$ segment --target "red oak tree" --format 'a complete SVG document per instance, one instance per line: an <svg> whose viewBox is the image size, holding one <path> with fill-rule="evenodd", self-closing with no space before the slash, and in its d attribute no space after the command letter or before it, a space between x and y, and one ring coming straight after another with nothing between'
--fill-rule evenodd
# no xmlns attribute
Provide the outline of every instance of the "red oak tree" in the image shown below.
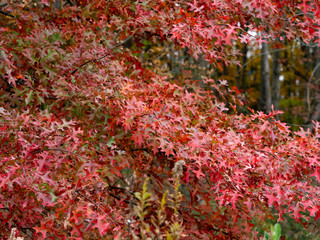
<svg viewBox="0 0 320 240"><path fill-rule="evenodd" d="M15 233L28 239L226 239L251 239L257 236L255 226L262 226L265 220L272 217L271 208L280 221L286 212L299 222L320 218L320 168L319 123L315 123L314 134L305 131L291 132L287 125L276 120L274 111L267 115L261 112L244 115L237 112L237 106L242 104L236 93L228 89L226 81L217 81L205 78L199 81L185 79L183 84L168 80L142 65L137 55L143 50L145 38L155 42L172 41L178 48L186 48L193 57L203 56L219 69L224 64L238 64L233 57L237 52L233 46L235 41L257 44L277 37L319 43L320 5L319 1L273 0L204 0L102 1L92 0L54 2L44 0L40 2L8 1L1 6L0 71L1 88L0 113L0 157L0 239L8 238L13 228Z"/></svg>

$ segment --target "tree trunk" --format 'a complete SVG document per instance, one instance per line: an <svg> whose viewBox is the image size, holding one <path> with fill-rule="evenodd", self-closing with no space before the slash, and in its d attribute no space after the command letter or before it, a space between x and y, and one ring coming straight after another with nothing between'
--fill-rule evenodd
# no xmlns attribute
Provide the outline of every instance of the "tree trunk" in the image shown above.
<svg viewBox="0 0 320 240"><path fill-rule="evenodd" d="M309 84L313 90L313 92L311 93L313 105L307 127L311 130L312 130L313 125L312 121L319 121L320 119L320 88L319 84L320 78L320 55L319 57L320 52L320 48L316 46L314 55L315 57L315 61L314 68L311 75Z"/></svg>
<svg viewBox="0 0 320 240"><path fill-rule="evenodd" d="M263 111L268 114L271 110L271 98L270 77L270 69L268 56L269 56L268 44L266 43L262 43L262 47L261 54L262 54L261 59L261 66L260 89L259 106L259 110Z"/></svg>
<svg viewBox="0 0 320 240"><path fill-rule="evenodd" d="M274 107L275 110L278 110L279 108L280 94L280 53L279 49L275 49L275 52L273 53L272 70L272 103Z"/></svg>
<svg viewBox="0 0 320 240"><path fill-rule="evenodd" d="M246 73L247 57L248 48L247 44L244 44L244 46L242 50L242 65L241 78L240 87L245 93L246 89Z"/></svg>

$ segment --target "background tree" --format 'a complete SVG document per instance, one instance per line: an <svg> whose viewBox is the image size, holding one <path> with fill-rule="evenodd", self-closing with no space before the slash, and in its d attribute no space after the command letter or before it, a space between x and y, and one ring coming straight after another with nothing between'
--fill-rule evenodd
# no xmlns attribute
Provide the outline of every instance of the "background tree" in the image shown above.
<svg viewBox="0 0 320 240"><path fill-rule="evenodd" d="M271 100L270 74L269 55L268 44L264 42L262 43L261 58L261 72L260 83L261 81L260 87L259 108L259 110L269 113L271 110L271 104L272 98Z"/></svg>
<svg viewBox="0 0 320 240"><path fill-rule="evenodd" d="M280 93L280 87L281 81L280 83L281 63L281 57L280 50L279 48L275 48L273 51L272 56L273 54L272 63L272 105L275 107L273 108L277 110L279 109Z"/></svg>

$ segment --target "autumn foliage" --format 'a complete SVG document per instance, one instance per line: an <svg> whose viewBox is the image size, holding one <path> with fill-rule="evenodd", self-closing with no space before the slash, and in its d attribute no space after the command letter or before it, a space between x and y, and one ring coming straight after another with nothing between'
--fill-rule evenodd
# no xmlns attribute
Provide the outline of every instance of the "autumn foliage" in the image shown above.
<svg viewBox="0 0 320 240"><path fill-rule="evenodd" d="M276 217L280 222L284 214L288 214L298 221L306 222L320 218L320 144L320 125L316 122L313 132L292 132L286 124L275 119L276 111L266 114L254 111L249 115L238 114L237 107L243 105L239 90L228 90L227 81L204 78L197 81L185 77L183 82L157 75L152 69L144 67L138 55L144 50L144 39L154 42L173 42L177 48L186 48L193 57L203 56L217 68L237 63L233 57L238 52L232 47L235 41L257 44L277 37L319 43L320 5L318 1L267 0L181 1L166 0L140 1L62 1L60 8L53 1L31 2L8 1L2 10L13 16L1 14L0 63L0 180L0 239L9 238L12 229L16 227L16 235L28 239L251 239L257 238L257 227L263 227L264 220Z"/></svg>

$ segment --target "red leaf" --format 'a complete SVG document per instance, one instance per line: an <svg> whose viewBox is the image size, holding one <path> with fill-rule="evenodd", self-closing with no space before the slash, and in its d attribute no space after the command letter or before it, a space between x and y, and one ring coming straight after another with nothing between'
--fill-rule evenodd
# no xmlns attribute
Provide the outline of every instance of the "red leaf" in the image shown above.
<svg viewBox="0 0 320 240"><path fill-rule="evenodd" d="M275 202L279 205L280 202L278 197L277 197L272 194L266 194L266 196L268 199L268 204L270 208L273 204Z"/></svg>
<svg viewBox="0 0 320 240"><path fill-rule="evenodd" d="M49 230L45 225L45 223L43 222L41 222L41 226L39 227L34 227L34 228L36 231L36 233L40 233L42 234L42 238L45 239L46 239L46 235Z"/></svg>
<svg viewBox="0 0 320 240"><path fill-rule="evenodd" d="M315 176L318 182L320 183L320 167L316 166L315 171L314 173L309 176Z"/></svg>
<svg viewBox="0 0 320 240"><path fill-rule="evenodd" d="M197 178L200 179L200 178L205 176L205 174L200 170L202 169L197 169L199 170L193 170L194 174L195 173Z"/></svg>
<svg viewBox="0 0 320 240"><path fill-rule="evenodd" d="M99 216L97 220L97 223L93 226L96 228L98 228L100 235L103 236L110 227L111 224L108 222L106 222L106 219L109 217L106 215L102 215L104 216Z"/></svg>
<svg viewBox="0 0 320 240"><path fill-rule="evenodd" d="M144 134L142 134L142 133L138 131L139 132L135 132L131 137L132 141L133 139L134 141L138 146L142 146L142 145L144 142Z"/></svg>

